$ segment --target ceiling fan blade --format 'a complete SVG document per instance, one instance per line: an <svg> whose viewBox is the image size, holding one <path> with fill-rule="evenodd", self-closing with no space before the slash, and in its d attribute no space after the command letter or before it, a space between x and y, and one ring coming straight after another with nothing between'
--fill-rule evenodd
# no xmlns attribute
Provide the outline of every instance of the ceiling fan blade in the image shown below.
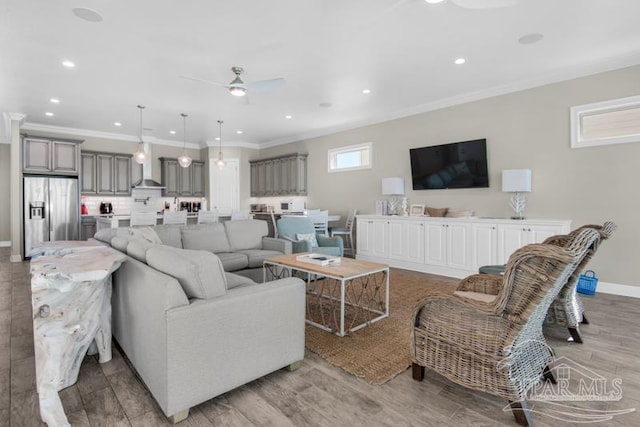
<svg viewBox="0 0 640 427"><path fill-rule="evenodd" d="M458 6L463 8L474 9L485 9L506 7L513 6L517 5L521 0L451 0L451 2Z"/></svg>
<svg viewBox="0 0 640 427"><path fill-rule="evenodd" d="M185 79L194 81L201 82L213 85L225 87L229 87L225 84L221 83L203 79L188 76L184 76L182 75L178 77Z"/></svg>
<svg viewBox="0 0 640 427"><path fill-rule="evenodd" d="M279 88L285 85L285 78L277 78L275 79L265 80L248 83L246 85L248 89L258 92L263 92Z"/></svg>

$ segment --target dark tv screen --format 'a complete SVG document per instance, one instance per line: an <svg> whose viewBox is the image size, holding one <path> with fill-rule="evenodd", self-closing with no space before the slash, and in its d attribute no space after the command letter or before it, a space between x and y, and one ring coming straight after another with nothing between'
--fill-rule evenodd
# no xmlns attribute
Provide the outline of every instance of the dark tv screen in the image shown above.
<svg viewBox="0 0 640 427"><path fill-rule="evenodd" d="M486 139L475 140L432 146L410 149L410 154L413 190L435 189L472 188L489 187L486 147Z"/></svg>

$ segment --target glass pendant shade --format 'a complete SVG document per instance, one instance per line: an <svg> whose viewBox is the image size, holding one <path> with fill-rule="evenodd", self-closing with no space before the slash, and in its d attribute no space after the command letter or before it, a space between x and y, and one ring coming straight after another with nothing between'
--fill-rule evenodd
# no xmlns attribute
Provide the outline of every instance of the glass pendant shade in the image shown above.
<svg viewBox="0 0 640 427"><path fill-rule="evenodd" d="M139 136L140 140L136 151L133 156L135 161L139 164L143 164L146 160L147 156L144 146L143 137L142 116L142 112L145 106L141 105L136 106L138 107L140 114L140 132Z"/></svg>
<svg viewBox="0 0 640 427"><path fill-rule="evenodd" d="M181 167L185 168L189 167L192 162L192 158L187 155L186 150L186 119L187 115L183 113L180 114L183 118L183 151L182 155L178 157L178 162Z"/></svg>
<svg viewBox="0 0 640 427"><path fill-rule="evenodd" d="M134 160L139 164L143 164L145 161L147 156L145 151L144 149L144 145L141 141L138 145L137 151L134 154Z"/></svg>

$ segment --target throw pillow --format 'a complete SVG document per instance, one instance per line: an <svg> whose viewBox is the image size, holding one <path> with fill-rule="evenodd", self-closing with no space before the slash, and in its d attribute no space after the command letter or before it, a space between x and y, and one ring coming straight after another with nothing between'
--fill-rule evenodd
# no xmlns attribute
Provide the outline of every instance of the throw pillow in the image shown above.
<svg viewBox="0 0 640 427"><path fill-rule="evenodd" d="M162 244L163 242L153 228L148 226L144 227L130 227L130 232L132 236L142 238L152 243L157 244Z"/></svg>
<svg viewBox="0 0 640 427"><path fill-rule="evenodd" d="M297 240L303 240L308 241L311 243L311 247L314 248L318 247L318 243L317 241L316 234L314 233L297 233L296 236Z"/></svg>

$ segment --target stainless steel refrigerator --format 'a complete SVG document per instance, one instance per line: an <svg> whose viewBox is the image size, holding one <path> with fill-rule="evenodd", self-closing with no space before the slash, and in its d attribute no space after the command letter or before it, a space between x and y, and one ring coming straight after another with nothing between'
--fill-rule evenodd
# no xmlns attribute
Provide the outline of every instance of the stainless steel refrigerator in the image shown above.
<svg viewBox="0 0 640 427"><path fill-rule="evenodd" d="M79 220L80 216L78 182L77 178L58 177L24 176L24 258L30 257L30 250L42 242L64 240L79 240L80 224Z"/></svg>

